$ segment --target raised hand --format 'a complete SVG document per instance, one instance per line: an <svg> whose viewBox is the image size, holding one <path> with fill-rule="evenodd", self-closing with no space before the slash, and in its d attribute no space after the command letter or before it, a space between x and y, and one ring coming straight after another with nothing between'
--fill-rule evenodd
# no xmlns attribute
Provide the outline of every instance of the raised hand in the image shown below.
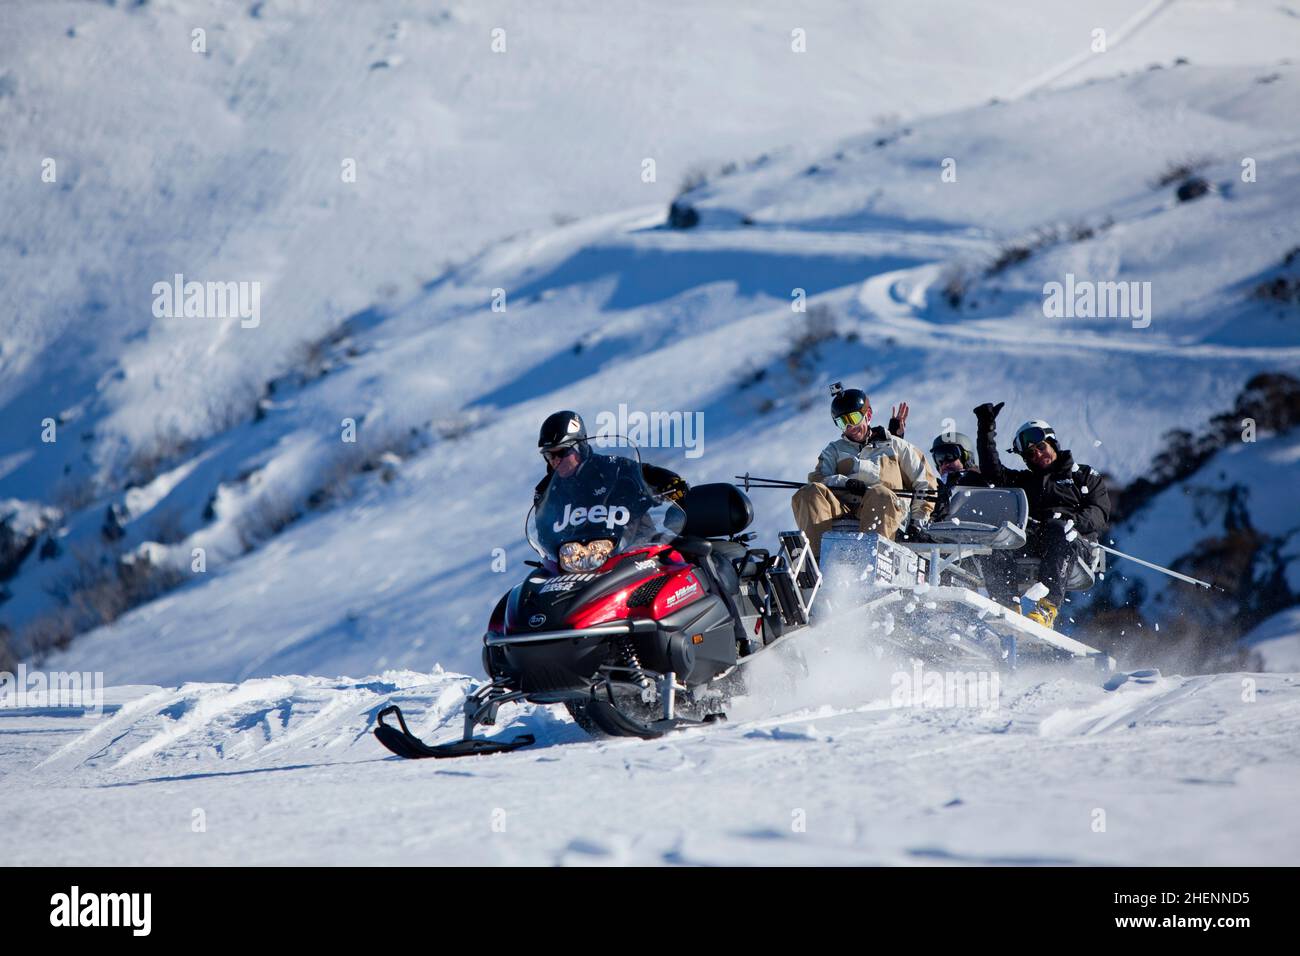
<svg viewBox="0 0 1300 956"><path fill-rule="evenodd" d="M898 406L891 408L891 417L889 423L888 431L897 437L903 437L905 432L906 424L909 412L909 407L906 402L901 402Z"/></svg>
<svg viewBox="0 0 1300 956"><path fill-rule="evenodd" d="M1005 404L1005 402L1000 402L995 405L991 403L985 403L976 407L973 411L981 428L992 428L998 414Z"/></svg>

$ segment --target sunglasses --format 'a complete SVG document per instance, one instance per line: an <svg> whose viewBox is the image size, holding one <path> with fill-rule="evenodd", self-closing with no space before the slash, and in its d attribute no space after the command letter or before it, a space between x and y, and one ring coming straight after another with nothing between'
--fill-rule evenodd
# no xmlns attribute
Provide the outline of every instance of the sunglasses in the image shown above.
<svg viewBox="0 0 1300 956"><path fill-rule="evenodd" d="M956 446L946 446L937 450L932 453L936 464L941 466L948 463L962 459L962 451L960 447Z"/></svg>
<svg viewBox="0 0 1300 956"><path fill-rule="evenodd" d="M564 446L556 448L543 449L541 453L547 462L553 463L557 463L572 454L576 453L576 448L572 446Z"/></svg>
<svg viewBox="0 0 1300 956"><path fill-rule="evenodd" d="M869 416L869 412L857 411L853 411L841 416L833 416L834 423L842 430L858 425L867 420Z"/></svg>

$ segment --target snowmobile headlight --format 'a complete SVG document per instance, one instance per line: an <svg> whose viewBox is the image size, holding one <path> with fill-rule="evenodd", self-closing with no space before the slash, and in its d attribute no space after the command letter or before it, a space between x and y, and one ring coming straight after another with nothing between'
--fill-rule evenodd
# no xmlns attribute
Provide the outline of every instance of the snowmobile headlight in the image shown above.
<svg viewBox="0 0 1300 956"><path fill-rule="evenodd" d="M604 565L613 551L614 541L607 539L599 539L591 542L566 542L559 550L559 563L562 570L568 573L595 571Z"/></svg>

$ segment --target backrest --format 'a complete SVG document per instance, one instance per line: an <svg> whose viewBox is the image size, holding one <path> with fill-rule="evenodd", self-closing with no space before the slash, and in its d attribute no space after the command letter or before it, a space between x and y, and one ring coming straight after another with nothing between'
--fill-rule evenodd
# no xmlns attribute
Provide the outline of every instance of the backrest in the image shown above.
<svg viewBox="0 0 1300 956"><path fill-rule="evenodd" d="M681 535L708 538L722 538L740 534L753 522L753 509L751 500L737 487L729 483L707 483L693 486L677 503L686 513L687 521Z"/></svg>
<svg viewBox="0 0 1300 956"><path fill-rule="evenodd" d="M926 531L937 541L981 545L1001 549L1019 548L1025 544L1025 531L1028 520L1028 503L1025 490L1017 488L992 488L959 486L952 488L944 520L931 523Z"/></svg>
<svg viewBox="0 0 1300 956"><path fill-rule="evenodd" d="M1000 527L1004 522L1023 528L1027 525L1028 513L1028 503L1025 491L1019 488L990 488L975 486L958 486L951 489L945 523L973 524Z"/></svg>

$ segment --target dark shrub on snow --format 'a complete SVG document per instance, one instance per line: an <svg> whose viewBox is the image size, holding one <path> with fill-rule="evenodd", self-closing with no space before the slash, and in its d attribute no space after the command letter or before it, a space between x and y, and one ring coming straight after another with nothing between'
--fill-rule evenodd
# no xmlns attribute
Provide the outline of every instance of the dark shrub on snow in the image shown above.
<svg viewBox="0 0 1300 956"><path fill-rule="evenodd" d="M1192 177L1180 184L1176 191L1176 196L1179 202L1187 202L1203 196L1210 191L1210 184L1203 177Z"/></svg>
<svg viewBox="0 0 1300 956"><path fill-rule="evenodd" d="M688 229L697 225L700 220L699 212L688 204L676 200L670 206L668 218L668 224L670 228L679 229Z"/></svg>

